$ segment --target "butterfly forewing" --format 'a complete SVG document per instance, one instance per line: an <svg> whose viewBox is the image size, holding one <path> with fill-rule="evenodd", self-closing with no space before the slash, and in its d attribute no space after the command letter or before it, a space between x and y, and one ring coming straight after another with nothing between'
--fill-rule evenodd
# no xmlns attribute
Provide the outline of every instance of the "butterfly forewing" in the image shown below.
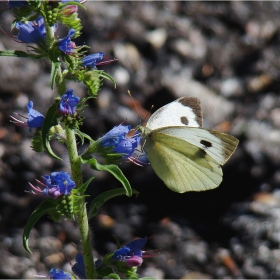
<svg viewBox="0 0 280 280"><path fill-rule="evenodd" d="M202 191L212 189L218 186L222 180L222 171L219 164L210 156L201 149L181 139L177 139L167 134L159 132L155 133L151 133L147 139L145 147L148 157L157 175L163 180L167 187L176 192L181 193L189 191Z"/></svg>
<svg viewBox="0 0 280 280"><path fill-rule="evenodd" d="M155 112L150 118L147 123L146 127L153 130L163 127L172 126L181 126L198 127L202 127L202 113L199 99L192 97L182 97L162 107Z"/></svg>

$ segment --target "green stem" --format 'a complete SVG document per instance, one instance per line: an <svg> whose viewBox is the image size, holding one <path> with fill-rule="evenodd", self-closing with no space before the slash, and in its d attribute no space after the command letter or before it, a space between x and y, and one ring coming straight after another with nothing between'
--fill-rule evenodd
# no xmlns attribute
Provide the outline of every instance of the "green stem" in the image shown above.
<svg viewBox="0 0 280 280"><path fill-rule="evenodd" d="M51 26L50 27L46 18L45 12L43 12L42 15L44 19L45 27L46 31L46 35L47 49L50 49L54 41L54 31L52 27Z"/></svg>
<svg viewBox="0 0 280 280"><path fill-rule="evenodd" d="M62 96L66 91L66 86L65 81L62 76L61 70L61 66L59 66L59 70L57 72L55 79L56 84L59 95Z"/></svg>
<svg viewBox="0 0 280 280"><path fill-rule="evenodd" d="M87 279L96 279L97 275L94 264L93 260L91 240L91 237L89 229L88 219L86 207L85 200L83 200L83 205L82 210L77 214L79 227L80 231L81 239L83 253L86 272ZM75 181L77 188L81 186L83 182L82 179L82 173L80 159L77 150L76 140L74 131L68 127L66 127L67 145L72 173L73 180Z"/></svg>

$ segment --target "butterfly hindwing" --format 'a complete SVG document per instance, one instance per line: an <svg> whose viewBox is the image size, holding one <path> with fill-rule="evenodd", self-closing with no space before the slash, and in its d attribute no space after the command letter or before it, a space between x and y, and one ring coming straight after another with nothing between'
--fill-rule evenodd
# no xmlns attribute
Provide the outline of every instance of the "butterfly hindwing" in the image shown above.
<svg viewBox="0 0 280 280"><path fill-rule="evenodd" d="M202 113L199 99L192 97L182 97L162 107L155 112L153 114L148 121L146 125L149 129L154 130L162 127L171 126L179 126L202 127Z"/></svg>
<svg viewBox="0 0 280 280"><path fill-rule="evenodd" d="M157 175L163 180L167 187L176 192L182 193L189 191L202 191L212 189L218 186L222 180L222 170L219 164L210 156L201 149L181 139L173 137L162 132L157 131L156 133L151 133L147 138L145 148L148 157Z"/></svg>
<svg viewBox="0 0 280 280"><path fill-rule="evenodd" d="M152 132L154 133L158 131L165 134L165 135L169 135L178 138L195 146L201 149L213 158L218 164L223 165L227 161L234 151L238 144L238 140L234 137L230 135L223 133L217 131L194 127L188 127L190 128L182 127L165 127Z"/></svg>

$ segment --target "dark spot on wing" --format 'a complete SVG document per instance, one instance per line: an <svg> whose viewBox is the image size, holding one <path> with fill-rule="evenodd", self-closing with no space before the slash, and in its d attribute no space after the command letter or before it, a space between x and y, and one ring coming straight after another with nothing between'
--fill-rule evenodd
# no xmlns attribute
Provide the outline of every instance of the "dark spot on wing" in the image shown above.
<svg viewBox="0 0 280 280"><path fill-rule="evenodd" d="M196 117L195 119L197 123L198 123L201 128L203 120L202 116L202 112L200 104L200 100L194 97L181 97L183 98L179 98L178 101L180 103L183 105L191 108Z"/></svg>
<svg viewBox="0 0 280 280"><path fill-rule="evenodd" d="M181 117L181 122L186 125L190 124L189 123L188 118L186 117Z"/></svg>
<svg viewBox="0 0 280 280"><path fill-rule="evenodd" d="M203 155L203 157L207 154L205 150L201 149L200 151Z"/></svg>
<svg viewBox="0 0 280 280"><path fill-rule="evenodd" d="M208 147L206 148L212 147L212 143L208 141L204 140L201 140L200 143L206 147Z"/></svg>

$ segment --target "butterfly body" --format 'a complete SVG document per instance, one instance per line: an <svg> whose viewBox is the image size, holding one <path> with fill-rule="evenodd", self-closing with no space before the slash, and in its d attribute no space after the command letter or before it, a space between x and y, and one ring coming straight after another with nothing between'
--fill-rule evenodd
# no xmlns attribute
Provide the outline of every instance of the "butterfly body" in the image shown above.
<svg viewBox="0 0 280 280"><path fill-rule="evenodd" d="M142 134L144 149L151 164L157 174L171 190L181 193L189 191L202 191L215 188L222 182L222 171L221 167L228 159L234 151L238 143L237 139L230 135L212 130L202 128L202 114L199 99L191 97L182 97L164 106L155 112L150 118L145 127L139 127Z"/></svg>

